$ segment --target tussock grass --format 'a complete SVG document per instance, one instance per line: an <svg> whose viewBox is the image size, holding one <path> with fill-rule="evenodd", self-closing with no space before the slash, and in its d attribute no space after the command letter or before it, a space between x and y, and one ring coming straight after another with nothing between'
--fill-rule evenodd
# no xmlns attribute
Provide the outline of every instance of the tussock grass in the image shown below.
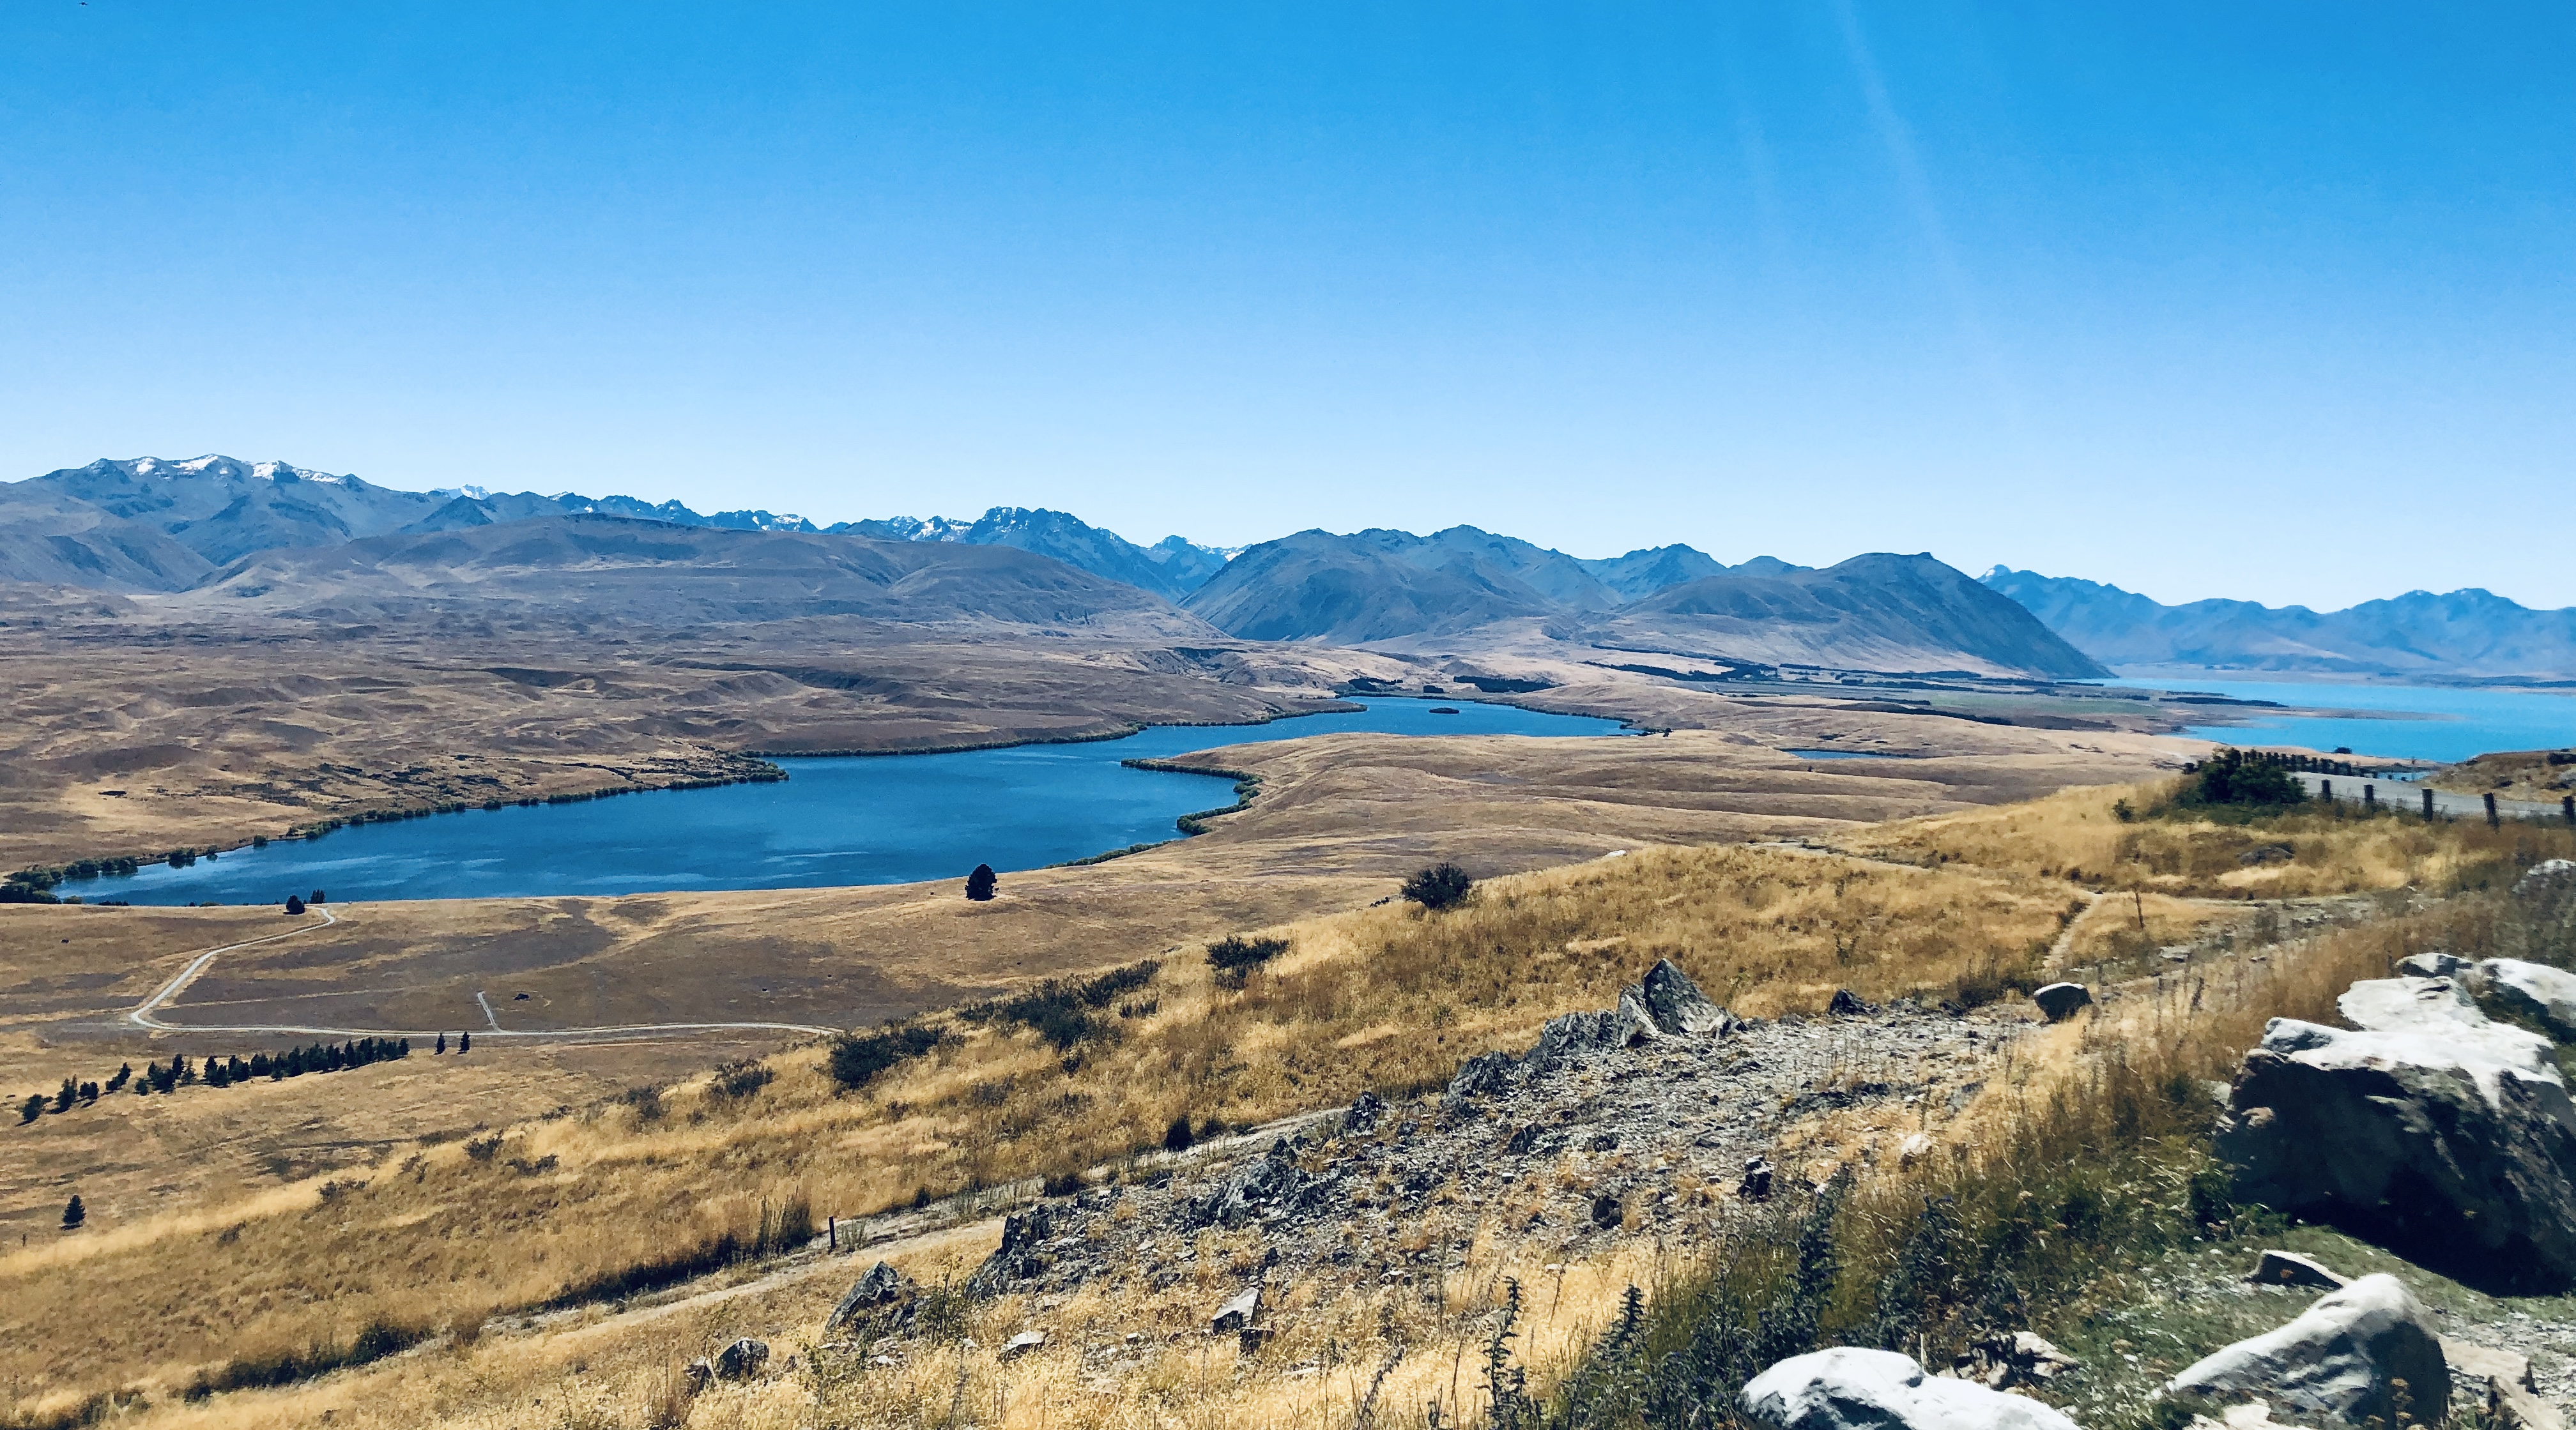
<svg viewBox="0 0 2576 1430"><path fill-rule="evenodd" d="M2366 816L2348 801L2329 806L2313 802L2271 814L2209 813L2171 807L2176 781L2072 790L2035 801L1884 825L1852 843L1856 853L1930 865L1955 863L2108 887L2203 898L2250 899L2299 898L2410 887L2439 894L2502 886L2535 861L2576 856L2576 829L2517 820L2492 829L2475 819L2425 819L2390 809ZM2135 811L2164 810L2122 821L2113 810L2123 800ZM2287 859L2261 857L2271 846L2287 846Z"/></svg>

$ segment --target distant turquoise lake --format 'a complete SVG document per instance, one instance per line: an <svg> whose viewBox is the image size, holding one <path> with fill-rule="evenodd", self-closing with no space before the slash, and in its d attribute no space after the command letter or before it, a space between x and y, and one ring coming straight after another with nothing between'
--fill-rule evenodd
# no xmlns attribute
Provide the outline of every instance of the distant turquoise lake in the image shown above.
<svg viewBox="0 0 2576 1430"><path fill-rule="evenodd" d="M1348 732L1430 735L1607 736L1623 733L1618 722L1464 701L1369 699L1361 711L1304 716L1251 726L1160 726L1117 740L918 755L780 758L787 782L646 793L561 805L517 806L342 828L317 839L282 841L178 868L150 865L135 875L67 882L56 892L154 905L269 903L320 888L337 901L629 894L664 891L824 887L962 878L980 861L1004 872L1042 867L1176 835L1177 816L1232 803L1231 782L1215 777L1124 768L1126 758L1164 758L1213 747Z"/></svg>
<svg viewBox="0 0 2576 1430"><path fill-rule="evenodd" d="M2307 682L2208 681L2170 676L2109 682L2122 686L2200 692L2296 707L2383 712L2398 718L2354 718L2247 712L2247 725L2192 727L2185 734L2233 745L2298 745L2324 752L2347 746L2359 755L2457 762L2487 752L2576 746L2576 695L2449 688Z"/></svg>

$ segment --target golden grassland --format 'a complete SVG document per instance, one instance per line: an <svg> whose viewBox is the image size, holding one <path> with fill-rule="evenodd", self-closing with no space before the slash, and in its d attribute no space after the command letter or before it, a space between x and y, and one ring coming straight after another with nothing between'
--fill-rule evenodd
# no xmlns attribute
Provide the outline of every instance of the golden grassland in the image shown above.
<svg viewBox="0 0 2576 1430"><path fill-rule="evenodd" d="M1505 1275L1532 1289L1563 1279L1517 1349L1542 1386L1606 1323L1630 1283L1656 1290L1687 1249L1635 1244L1608 1260L1569 1266L1489 1231L1436 1293L1344 1294L1287 1310L1277 1339L1252 1358L1189 1330L1208 1309L1207 1289L1100 1286L1043 1309L1008 1297L974 1311L959 1340L874 1372L801 1349L798 1375L675 1401L673 1366L735 1332L769 1336L784 1354L812 1335L853 1266L652 1313L581 1310L539 1332L479 1331L490 1315L756 1220L791 1198L845 1217L964 1187L1118 1161L1182 1112L1242 1124L1440 1081L1477 1051L1525 1046L1548 1015L1606 1003L1658 957L1670 956L1741 1013L1810 1011L1841 986L1873 999L1957 990L2035 971L2085 897L2067 872L2116 873L2128 826L2110 813L2117 787L1892 827L1854 845L1897 863L1780 848L1660 848L1486 883L1474 906L1443 916L1380 907L1277 926L1295 951L1236 991L1216 986L1194 955L1169 959L1116 1039L1064 1056L1025 1033L954 1021L960 1041L854 1095L835 1095L813 1047L771 1058L778 1080L744 1100L693 1082L648 1107L615 1102L513 1127L480 1158L457 1144L405 1150L357 1176L115 1225L0 1258L11 1329L0 1357L30 1412L126 1385L153 1392L149 1424L359 1424L579 1425L704 1424L908 1423L966 1405L979 1425L1343 1424L1394 1343L1407 1345L1380 1403L1475 1410L1472 1358ZM2323 1017L2340 987L2442 937L2440 909L2131 983L2087 1019L2037 1035L1943 1137L1957 1151L1874 1175L1861 1193L1894 1207L1950 1176L2006 1175L2035 1142L2077 1146L2118 1078L2219 1077L2272 1015ZM2342 894L2382 888L2401 870L2457 888L2576 848L2562 833L2461 823L2382 830L2284 821L2304 889ZM347 1335L376 1315L462 1333L420 1351L290 1390L232 1392L194 1408L167 1401L192 1372L223 1358ZM898 1252L898 1265L929 1281L971 1265L991 1241L966 1231ZM2166 828L2193 867L2219 868L2249 831L2212 823ZM2141 896L2153 938L2195 926L2205 906L2159 888ZM1050 1347L1006 1364L993 1349L1043 1311ZM2071 948L2117 908L2108 898L2077 924ZM1820 1121L1808 1143L1826 1151L1852 1131ZM1222 1270L1239 1249L1210 1244L1200 1264Z"/></svg>
<svg viewBox="0 0 2576 1430"><path fill-rule="evenodd" d="M79 1326L84 1303L130 1307L131 1316L0 1353L23 1384L67 1363L120 1380L182 1382L191 1368L247 1347L276 1348L349 1333L374 1316L444 1327L543 1302L571 1285L755 1223L763 1208L803 1198L821 1214L856 1216L934 1193L1093 1166L1154 1142L1175 1114L1248 1124L1382 1090L1434 1085L1478 1051L1525 1046L1547 1016L1608 1003L1658 957L1671 956L1748 1013L1817 1008L1841 985L1873 998L1942 987L1985 965L2029 961L2057 930L2063 890L1953 869L1915 870L1772 849L1654 850L1494 883L1471 909L1433 918L1396 906L1284 926L1297 951L1237 992L1215 987L1196 958L1170 960L1149 990L1155 1012L1122 1022L1122 1038L1073 1062L1027 1033L963 1027L961 1042L855 1096L836 1096L815 1048L779 1055L777 1082L740 1102L695 1085L672 1096L659 1116L619 1103L514 1127L486 1157L453 1143L390 1157L326 1200L313 1182L263 1201L139 1220L0 1257L15 1321ZM330 1076L399 1079L412 1070L399 1063Z"/></svg>
<svg viewBox="0 0 2576 1430"><path fill-rule="evenodd" d="M2427 780L2433 787L2464 794L2495 794L2499 799L2555 804L2576 791L2576 749L2487 753L2435 772Z"/></svg>
<svg viewBox="0 0 2576 1430"><path fill-rule="evenodd" d="M1909 862L1952 863L2072 880L2093 887L2216 899L2289 899L2407 887L2442 893L2487 886L2524 867L2544 849L2563 849L2576 842L2563 827L2515 821L2493 829L2476 820L2425 820L2392 811L2363 817L2346 805L2307 809L2236 824L2180 811L2150 814L2171 799L2174 783L2160 780L2115 790L2076 789L2020 804L1973 810L1892 824L1850 842L1854 852ZM2125 802L2136 817L2119 819L2114 802Z"/></svg>

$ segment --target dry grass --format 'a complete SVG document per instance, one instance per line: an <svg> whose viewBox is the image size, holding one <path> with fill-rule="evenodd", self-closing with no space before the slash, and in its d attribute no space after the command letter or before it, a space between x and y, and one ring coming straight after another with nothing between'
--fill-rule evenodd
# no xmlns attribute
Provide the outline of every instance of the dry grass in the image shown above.
<svg viewBox="0 0 2576 1430"><path fill-rule="evenodd" d="M23 1386L179 1385L208 1362L347 1336L376 1316L431 1328L475 1324L498 1309L542 1304L568 1286L755 1225L763 1209L802 1196L821 1214L859 1215L935 1193L1108 1162L1155 1141L1176 1112L1246 1124L1380 1090L1435 1084L1480 1050L1525 1046L1550 1015L1608 1003L1658 957L1670 956L1748 1012L1816 1007L1841 985L1873 998L1938 988L1976 968L2029 961L2057 927L2057 892L1955 870L1912 870L1779 850L1661 850L1488 884L1474 907L1434 918L1394 906L1285 926L1297 949L1237 992L1216 988L1197 959L1173 959L1152 989L1159 1009L1067 1058L1027 1033L963 1027L963 1041L853 1097L835 1094L814 1047L777 1056L778 1080L746 1102L709 1097L702 1082L675 1090L658 1120L616 1103L513 1127L488 1158L458 1143L409 1151L358 1175L367 1185L325 1201L314 1188L156 1217L0 1258L13 1324L56 1328L41 1337L8 1337L0 1355Z"/></svg>
<svg viewBox="0 0 2576 1430"><path fill-rule="evenodd" d="M2300 898L2410 887L2439 894L2495 886L2538 859L2576 855L2576 830L2515 822L2494 830L2475 820L2427 821L2391 812L2363 818L2346 804L2229 823L2181 812L2121 820L2114 809L2121 800L2142 813L2170 797L2171 781L2144 784L2068 790L2028 803L1943 815L1885 826L1852 843L1857 853L1926 864L1955 862L2106 887L2202 898L2247 899ZM2287 849L2287 857L2266 856L2275 846Z"/></svg>

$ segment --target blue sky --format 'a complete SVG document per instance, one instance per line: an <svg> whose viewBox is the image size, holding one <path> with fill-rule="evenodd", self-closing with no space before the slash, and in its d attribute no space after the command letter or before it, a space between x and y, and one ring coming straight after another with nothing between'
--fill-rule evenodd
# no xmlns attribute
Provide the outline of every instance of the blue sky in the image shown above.
<svg viewBox="0 0 2576 1430"><path fill-rule="evenodd" d="M1484 525L1590 556L1684 540L1731 562L1764 552L1813 563L1880 548L2106 579L2171 601L2221 595L2331 607L2415 587L2485 586L2532 605L2576 605L2563 534L2576 454L2576 11L2563 6L1750 4L1746 5L235 5L157 0L0 1L0 477L131 455L276 457L397 485L572 489L839 518L1053 505L1130 535L1244 543L1303 527Z"/></svg>

